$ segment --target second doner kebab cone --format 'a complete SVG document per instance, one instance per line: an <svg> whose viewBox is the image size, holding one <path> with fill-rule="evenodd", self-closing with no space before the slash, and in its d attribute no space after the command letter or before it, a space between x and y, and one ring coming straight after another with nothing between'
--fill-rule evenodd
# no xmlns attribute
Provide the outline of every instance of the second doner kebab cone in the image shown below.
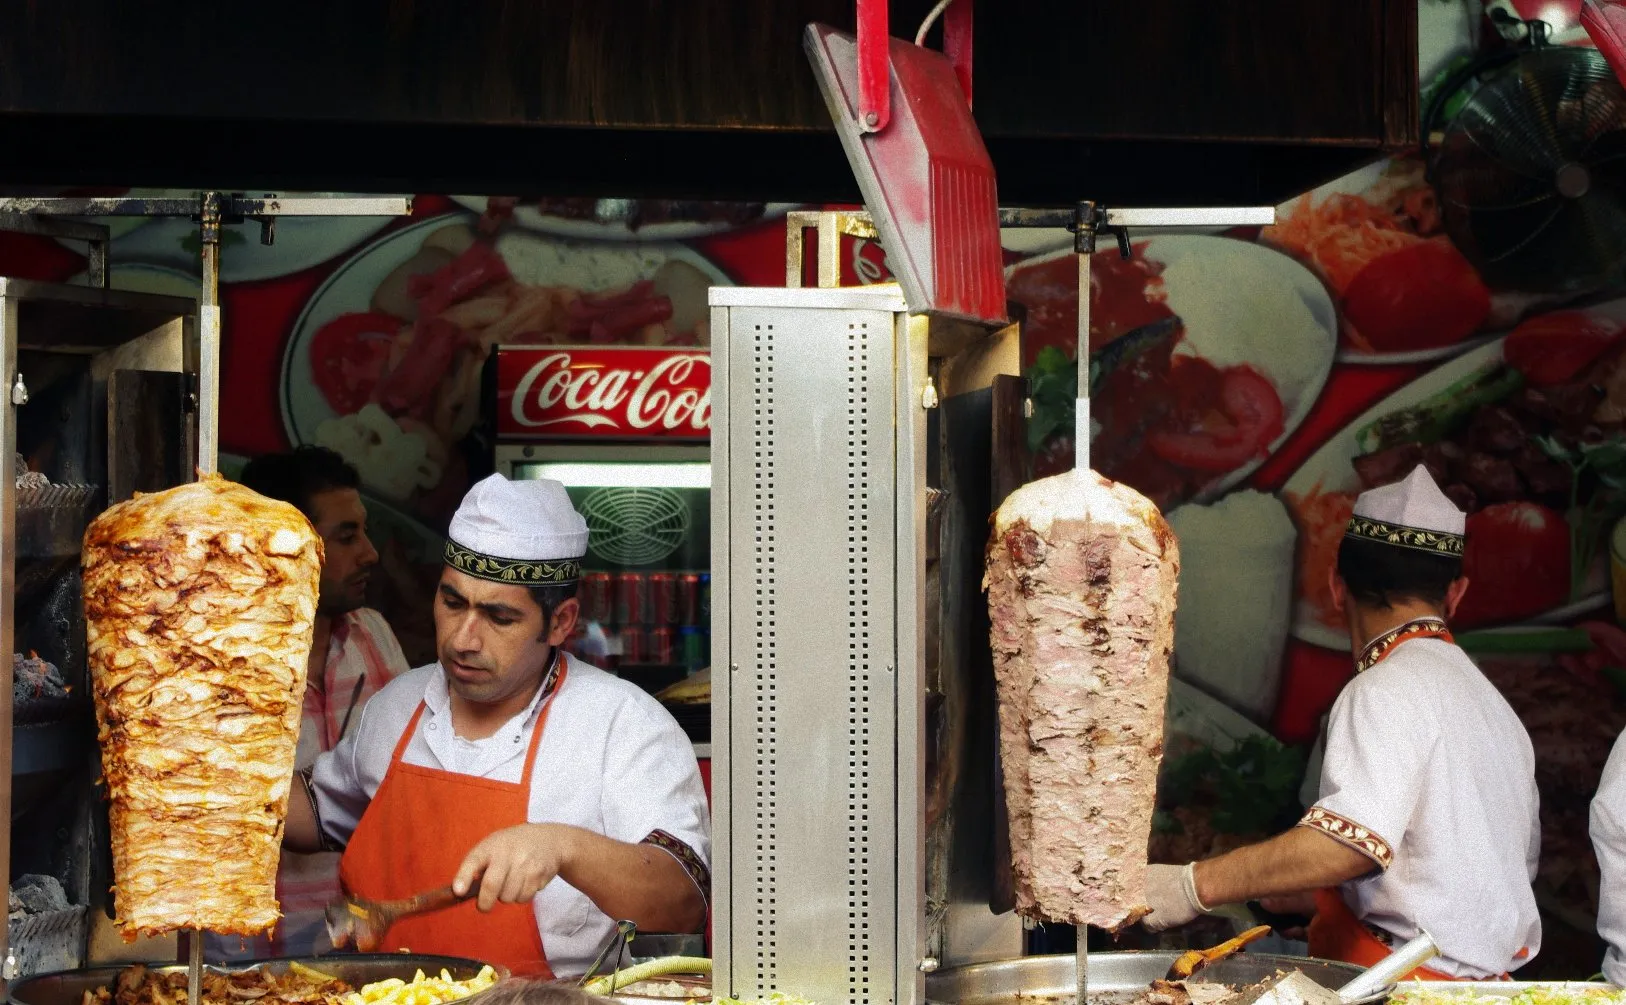
<svg viewBox="0 0 1626 1005"><path fill-rule="evenodd" d="M1078 926L1078 1000L1083 1003L1087 989L1086 924L1117 931L1146 916L1147 849L1153 815L1174 631L1178 552L1174 534L1155 505L1135 490L1102 477L1089 468L1091 425L1089 402L1090 254L1093 234L1079 235L1078 391L1073 471L1029 483L1010 495L996 512L985 572L998 700L1001 747L1018 913L1033 920Z"/></svg>

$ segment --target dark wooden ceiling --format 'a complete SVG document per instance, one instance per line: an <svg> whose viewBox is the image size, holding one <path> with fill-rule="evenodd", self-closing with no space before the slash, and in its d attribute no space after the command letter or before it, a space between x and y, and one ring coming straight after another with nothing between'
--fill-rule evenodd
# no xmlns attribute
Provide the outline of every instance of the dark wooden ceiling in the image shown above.
<svg viewBox="0 0 1626 1005"><path fill-rule="evenodd" d="M801 48L801 29L811 20L851 27L852 0L338 0L251 4L175 0L0 0L0 185L125 184L230 188L802 199L856 198L857 192ZM1274 201L1417 140L1416 0L1135 0L1127 2L984 0L976 10L976 114L996 164L1004 203ZM892 34L911 37L930 0L895 0Z"/></svg>

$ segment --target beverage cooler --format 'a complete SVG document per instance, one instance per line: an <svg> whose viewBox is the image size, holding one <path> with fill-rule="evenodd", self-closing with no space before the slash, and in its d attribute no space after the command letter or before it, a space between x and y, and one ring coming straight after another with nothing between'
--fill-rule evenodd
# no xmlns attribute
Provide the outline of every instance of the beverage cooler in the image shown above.
<svg viewBox="0 0 1626 1005"><path fill-rule="evenodd" d="M586 661L610 670L656 694L696 743L703 770L709 767L710 717L710 353L703 348L592 346L501 346L493 355L486 400L492 403L496 470L513 479L549 477L563 483L590 530L580 589L581 623L568 648Z"/></svg>

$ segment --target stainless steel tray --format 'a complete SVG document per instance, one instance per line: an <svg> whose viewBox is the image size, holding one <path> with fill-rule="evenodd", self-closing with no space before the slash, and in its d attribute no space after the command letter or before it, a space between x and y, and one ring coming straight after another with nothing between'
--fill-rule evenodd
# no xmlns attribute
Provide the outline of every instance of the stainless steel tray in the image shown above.
<svg viewBox="0 0 1626 1005"><path fill-rule="evenodd" d="M954 1005L1042 1005L1042 999L1072 1000L1076 991L1075 959L1071 954L1029 957L940 971L926 978L927 1001ZM1092 1002L1099 996L1106 1005L1144 992L1153 980L1162 979L1181 953L1172 951L1090 953L1088 981ZM1359 966L1316 959L1265 954L1242 953L1204 968L1199 980L1241 986L1264 980L1280 970L1298 969L1323 986L1336 990L1362 971Z"/></svg>
<svg viewBox="0 0 1626 1005"><path fill-rule="evenodd" d="M456 980L474 978L486 964L468 958L428 955L392 954L336 954L331 956L286 958L207 966L206 970L222 973L242 972L266 966L274 973L284 972L291 962L296 962L342 979L356 988L391 977L409 981L420 968L428 975L437 975L443 968ZM81 1005L84 993L108 986L128 966L120 965L64 971L43 975L15 983L11 988L8 1001L15 1005ZM166 965L149 967L157 973L187 972L186 966ZM506 968L491 964L501 980L510 975ZM477 994L463 1000L470 1001L479 998Z"/></svg>

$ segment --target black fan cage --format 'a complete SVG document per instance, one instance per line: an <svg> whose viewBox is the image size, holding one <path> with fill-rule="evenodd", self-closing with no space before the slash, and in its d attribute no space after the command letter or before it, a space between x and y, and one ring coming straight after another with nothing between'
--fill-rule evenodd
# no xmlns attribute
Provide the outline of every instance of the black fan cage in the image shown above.
<svg viewBox="0 0 1626 1005"><path fill-rule="evenodd" d="M1626 275L1626 92L1604 58L1592 48L1542 47L1524 54L1491 76L1474 91L1438 146L1432 170L1445 228L1456 245L1493 289L1546 293L1584 292L1619 284Z"/></svg>

